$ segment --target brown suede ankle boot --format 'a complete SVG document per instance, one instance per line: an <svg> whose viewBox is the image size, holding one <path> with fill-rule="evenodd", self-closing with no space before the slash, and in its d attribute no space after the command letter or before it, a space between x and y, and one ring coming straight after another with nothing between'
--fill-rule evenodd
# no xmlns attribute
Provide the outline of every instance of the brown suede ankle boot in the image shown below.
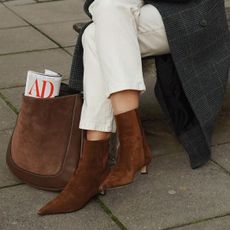
<svg viewBox="0 0 230 230"><path fill-rule="evenodd" d="M120 187L120 186L128 184L132 182L137 171L141 170L141 173L147 173L147 167L150 163L152 159L151 149L148 144L142 127L138 108L127 112L116 115L115 116L116 123L117 127L117 133L120 144L117 151L117 162L103 182L100 186L99 190L102 192L109 188Z"/></svg>
<svg viewBox="0 0 230 230"><path fill-rule="evenodd" d="M144 148L145 158L145 165L142 169L141 172L142 174L147 173L148 169L149 168L147 168L150 163L152 159L152 156L151 149L147 141L144 130L142 126L142 123L141 122L139 109L135 109L135 111L137 115L138 121L141 129L143 141Z"/></svg>
<svg viewBox="0 0 230 230"><path fill-rule="evenodd" d="M85 130L83 130L83 143L82 154L77 168L62 192L38 211L38 214L41 215L53 214L70 212L75 211L80 209L87 204L90 199L99 193L99 186L108 174L109 172L108 162L109 146L109 139L92 141L88 140L87 139Z"/></svg>

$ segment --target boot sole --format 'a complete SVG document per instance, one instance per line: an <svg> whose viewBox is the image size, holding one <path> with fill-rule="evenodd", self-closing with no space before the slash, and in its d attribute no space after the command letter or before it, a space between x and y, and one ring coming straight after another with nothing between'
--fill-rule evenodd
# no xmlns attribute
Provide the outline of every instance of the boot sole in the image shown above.
<svg viewBox="0 0 230 230"><path fill-rule="evenodd" d="M141 169L137 170L136 174L135 175L133 180L125 184L114 187L106 188L107 189L100 191L99 189L99 195L100 195L104 196L106 193L106 191L108 191L116 189L122 188L128 185L133 183L136 179L136 175L139 171L141 175L147 175L148 173L148 166L150 165L144 165L146 166L142 166Z"/></svg>

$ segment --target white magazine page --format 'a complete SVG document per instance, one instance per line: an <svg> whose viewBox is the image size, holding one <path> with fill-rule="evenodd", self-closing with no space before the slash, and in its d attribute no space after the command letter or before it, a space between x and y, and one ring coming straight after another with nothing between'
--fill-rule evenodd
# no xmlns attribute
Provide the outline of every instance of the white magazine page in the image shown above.
<svg viewBox="0 0 230 230"><path fill-rule="evenodd" d="M27 74L26 84L25 91L25 96L29 96L39 98L47 98L54 97L59 95L60 88L62 77L60 74L54 72L49 70L44 73L40 73L33 71L29 70ZM48 77L45 73L49 73Z"/></svg>

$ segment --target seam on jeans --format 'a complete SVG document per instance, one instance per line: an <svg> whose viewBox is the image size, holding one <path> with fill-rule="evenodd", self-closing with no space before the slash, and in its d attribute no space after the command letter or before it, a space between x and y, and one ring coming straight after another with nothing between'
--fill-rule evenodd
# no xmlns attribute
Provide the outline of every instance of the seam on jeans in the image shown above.
<svg viewBox="0 0 230 230"><path fill-rule="evenodd" d="M111 99L107 99L109 104L111 104L109 106L109 110L107 110L107 111L109 118L111 118L111 114L112 114L112 118L110 122L110 123L112 127L113 118L114 114L113 116L113 111Z"/></svg>
<svg viewBox="0 0 230 230"><path fill-rule="evenodd" d="M146 88L146 86L142 83L139 85L132 86L128 85L130 86L126 85L128 86L122 86L120 89L120 86L111 88L109 94L115 93L118 92L125 90L139 90L137 91L145 90Z"/></svg>
<svg viewBox="0 0 230 230"><path fill-rule="evenodd" d="M104 129L111 131L109 130L114 130L113 126L111 124L105 123L101 124L100 122L92 122L86 121L88 122L81 122L79 125L79 127L83 127L85 126L91 128L95 128L95 129L99 127L101 129L106 130Z"/></svg>
<svg viewBox="0 0 230 230"><path fill-rule="evenodd" d="M108 110L107 108L106 110L107 106L104 106L105 114L104 118L106 121L106 119L108 115ZM107 102L107 101L106 100L106 102ZM106 108L105 109L105 107L106 107Z"/></svg>
<svg viewBox="0 0 230 230"><path fill-rule="evenodd" d="M94 130L104 132L113 132L113 133L117 130L115 130L111 127L101 127L91 126L81 127L80 125L80 129L90 130Z"/></svg>

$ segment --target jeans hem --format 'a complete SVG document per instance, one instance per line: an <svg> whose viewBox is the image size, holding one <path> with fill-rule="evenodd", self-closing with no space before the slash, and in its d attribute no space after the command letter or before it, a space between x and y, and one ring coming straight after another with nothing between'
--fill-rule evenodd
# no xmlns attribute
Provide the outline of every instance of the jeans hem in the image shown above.
<svg viewBox="0 0 230 230"><path fill-rule="evenodd" d="M115 125L107 124L98 123L95 121L83 121L85 122L80 122L79 127L80 129L93 130L105 132L111 132L116 133L116 127Z"/></svg>
<svg viewBox="0 0 230 230"><path fill-rule="evenodd" d="M109 98L110 96L110 94L121 91L126 90L136 90L141 91L140 94L142 94L146 91L146 87L144 83L143 85L143 82L139 82L141 83L129 84L130 83L124 84L120 84L116 86L108 87L107 91L106 92L106 97Z"/></svg>

